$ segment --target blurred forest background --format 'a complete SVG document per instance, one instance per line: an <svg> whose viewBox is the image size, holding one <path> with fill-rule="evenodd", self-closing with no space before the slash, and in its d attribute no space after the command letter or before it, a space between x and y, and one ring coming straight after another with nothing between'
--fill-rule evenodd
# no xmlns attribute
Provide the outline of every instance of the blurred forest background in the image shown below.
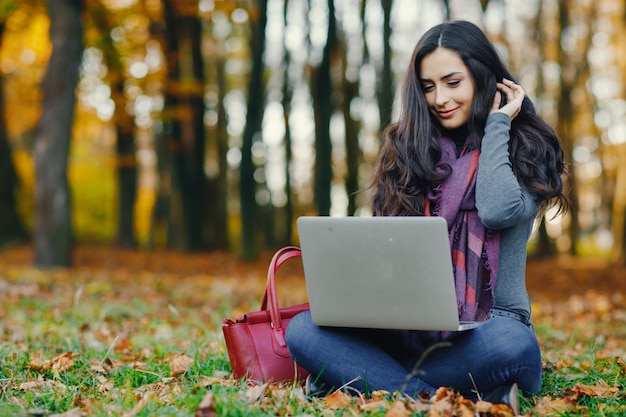
<svg viewBox="0 0 626 417"><path fill-rule="evenodd" d="M37 267L70 266L73 244L102 243L123 247L168 248L184 251L233 250L244 259L254 259L260 250L298 242L294 222L299 215L368 215L368 187L382 129L395 117L394 96L419 36L432 25L451 18L468 19L485 29L541 113L556 129L563 142L573 177L568 186L574 206L564 217L550 212L538 222L530 247L534 256L561 254L600 257L623 266L626 225L626 0L70 0L0 0L0 245L32 242Z"/></svg>

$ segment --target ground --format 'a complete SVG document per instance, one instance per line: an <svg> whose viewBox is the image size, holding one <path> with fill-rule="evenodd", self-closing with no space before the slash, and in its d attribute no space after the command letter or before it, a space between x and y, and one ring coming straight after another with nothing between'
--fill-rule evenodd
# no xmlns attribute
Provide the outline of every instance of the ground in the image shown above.
<svg viewBox="0 0 626 417"><path fill-rule="evenodd" d="M16 395L8 402L14 407L29 409L39 401L40 382L31 380L33 373L49 379L48 370L33 367L38 359L50 362L51 357L82 359L82 366L74 365L68 375L74 380L86 372L85 358L100 354L90 350L81 354L64 351L66 333L78 333L80 340L105 342L104 347L117 345L130 360L145 352L132 351L130 338L109 340L120 332L131 332L136 340L159 350L163 348L159 338L170 333L169 346L182 352L197 351L200 364L220 366L226 356L221 343L220 323L224 317L235 318L258 307L265 287L265 279L272 252L264 252L256 262L241 262L234 253L208 252L187 254L161 250L154 251L118 249L106 246L78 245L73 250L74 266L68 269L39 270L33 267L33 254L30 246L17 246L0 250L0 331L0 345L16 350L18 356L28 353L29 360L11 364L12 378L0 378L3 390ZM597 260L561 256L556 258L529 259L526 281L533 305L533 319L543 354L544 368L544 387L539 395L525 403L525 408L540 416L558 415L626 415L626 368L624 364L626 340L626 269L611 266ZM301 262L293 258L277 272L277 285L281 305L285 306L307 301ZM126 399L121 393L129 382L114 379L126 375L120 370L102 375L104 387L113 384L111 395L91 397L89 385L73 387L82 390L80 406L87 410L99 406L107 416ZM191 376L155 390L185 389L186 408L197 406L196 390L187 388L198 384ZM220 375L219 384L227 386L235 382L220 368L207 368L200 371L200 380L214 374ZM144 365L152 376L163 366L160 355L148 355L153 361ZM54 403L60 411L76 406L74 402L66 405ZM158 403L140 406L159 408L164 400L161 396ZM139 388L153 389L155 384L142 384ZM266 393L263 401L278 397ZM46 336L38 337L40 329L46 329ZM130 369L128 363L122 361L122 369ZM218 401L228 401L233 392ZM284 403L271 405L282 410ZM314 401L306 407L318 407Z"/></svg>
<svg viewBox="0 0 626 417"><path fill-rule="evenodd" d="M240 278L247 282L252 279L259 282L253 288L263 283L272 253L264 252L256 262L244 262L239 260L235 254L226 252L206 252L187 254L172 251L156 250L155 251L119 249L106 246L80 245L75 247L73 253L74 269L122 271L126 274L151 272L181 279L206 275L216 278L222 277L228 280ZM577 295L582 296L589 291L593 291L610 294L621 293L626 294L626 267L611 266L601 260L573 257L564 255L554 258L529 259L527 271L527 286L532 299L561 301ZM0 266L28 267L33 265L32 248L26 245L0 250ZM299 262L295 260L287 263L281 269L279 277L290 285L297 285L297 281L302 279L302 270Z"/></svg>

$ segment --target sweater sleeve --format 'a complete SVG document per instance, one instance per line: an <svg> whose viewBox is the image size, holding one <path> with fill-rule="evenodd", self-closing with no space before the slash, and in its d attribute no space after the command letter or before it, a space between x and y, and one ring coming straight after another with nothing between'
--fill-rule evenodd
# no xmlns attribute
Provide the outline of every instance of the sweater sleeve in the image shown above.
<svg viewBox="0 0 626 417"><path fill-rule="evenodd" d="M489 115L486 125L481 147L476 187L476 205L480 219L487 228L498 230L513 226L536 215L539 205L535 197L521 185L513 172L509 158L508 145L511 120L506 114L497 112Z"/></svg>

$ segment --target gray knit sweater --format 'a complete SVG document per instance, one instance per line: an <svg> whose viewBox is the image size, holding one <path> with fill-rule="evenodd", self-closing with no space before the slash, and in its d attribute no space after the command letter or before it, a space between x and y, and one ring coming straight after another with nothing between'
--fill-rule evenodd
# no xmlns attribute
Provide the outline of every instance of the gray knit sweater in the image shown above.
<svg viewBox="0 0 626 417"><path fill-rule="evenodd" d="M529 192L522 187L513 172L509 158L508 145L511 120L505 113L493 113L488 117L482 142L476 185L476 205L481 222L488 228L500 231L500 255L494 296L496 307L506 308L522 314L530 320L531 308L525 282L527 245L532 229L534 220L537 215L540 202Z"/></svg>

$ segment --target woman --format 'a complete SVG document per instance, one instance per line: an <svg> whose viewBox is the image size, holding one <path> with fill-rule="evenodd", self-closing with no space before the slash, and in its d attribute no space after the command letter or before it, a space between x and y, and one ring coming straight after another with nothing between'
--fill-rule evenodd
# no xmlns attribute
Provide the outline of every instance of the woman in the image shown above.
<svg viewBox="0 0 626 417"><path fill-rule="evenodd" d="M292 319L287 331L287 343L294 359L314 376L309 385L325 386L325 391L348 384L360 391L373 390L402 391L407 394L432 393L440 386L452 387L467 397L507 404L518 412L518 387L526 394L537 393L541 388L542 367L540 350L530 320L530 304L525 285L526 248L535 218L551 204L567 207L561 176L565 172L562 149L553 129L537 115L530 100L503 64L495 48L477 26L465 21L451 21L435 26L425 33L416 46L403 86L400 119L386 129L373 180L373 213L380 216L435 215L445 217L448 223L460 320L487 320L479 328L466 332L444 333L439 332L327 328L317 327L306 312Z"/></svg>

